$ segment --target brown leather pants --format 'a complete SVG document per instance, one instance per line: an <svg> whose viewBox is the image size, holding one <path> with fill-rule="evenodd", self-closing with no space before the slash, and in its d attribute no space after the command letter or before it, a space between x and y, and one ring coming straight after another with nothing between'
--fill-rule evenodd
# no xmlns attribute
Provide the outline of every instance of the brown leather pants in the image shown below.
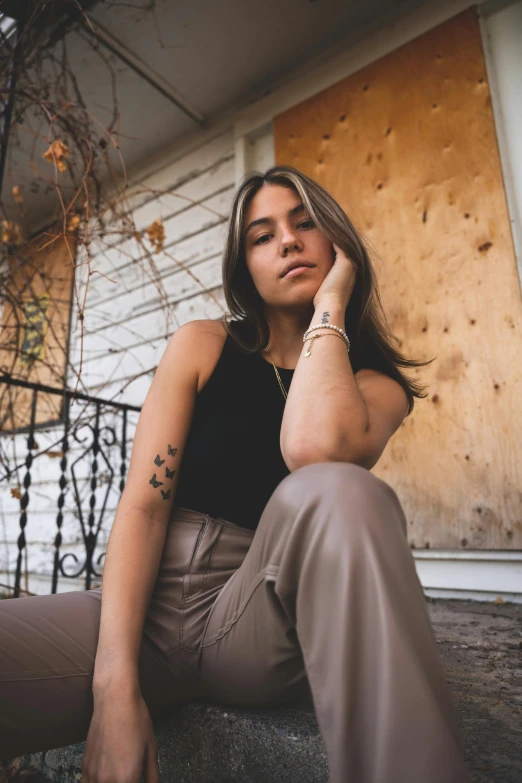
<svg viewBox="0 0 522 783"><path fill-rule="evenodd" d="M406 534L406 520L397 495L388 484L365 469L351 463L325 462L304 466L285 477L270 497L255 533L225 520L174 505L158 577L146 619L139 664L142 693L154 718L174 704L198 697L229 705L262 705L282 703L310 688L333 783L471 783L464 764L459 727ZM0 759L85 740L93 710L92 677L98 636L101 589L0 601Z"/></svg>

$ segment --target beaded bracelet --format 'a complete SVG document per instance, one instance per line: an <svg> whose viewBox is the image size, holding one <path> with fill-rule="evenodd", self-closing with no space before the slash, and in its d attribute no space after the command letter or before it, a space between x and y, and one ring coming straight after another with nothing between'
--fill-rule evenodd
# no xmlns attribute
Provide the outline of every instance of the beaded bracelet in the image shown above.
<svg viewBox="0 0 522 783"><path fill-rule="evenodd" d="M339 338L344 341L344 337L336 332L332 332L330 333L323 333L311 335L311 336L306 338L306 341L310 340L310 345L304 355L306 357L310 356L313 343L313 340L325 336L334 336Z"/></svg>
<svg viewBox="0 0 522 783"><path fill-rule="evenodd" d="M312 326L307 329L303 336L303 343L306 339L311 331L321 328L325 328L332 329L338 332L342 337L346 343L348 351L350 350L350 341L344 330L337 326L333 324L316 324Z"/></svg>

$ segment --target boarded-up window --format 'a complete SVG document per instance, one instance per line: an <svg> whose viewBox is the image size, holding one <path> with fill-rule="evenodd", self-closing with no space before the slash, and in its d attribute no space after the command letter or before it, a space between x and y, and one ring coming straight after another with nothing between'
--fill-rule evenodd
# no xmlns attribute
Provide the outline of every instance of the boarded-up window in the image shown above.
<svg viewBox="0 0 522 783"><path fill-rule="evenodd" d="M407 515L409 541L413 547L519 549L522 545L522 441L517 419L522 391L521 354L522 304L479 26L475 9L471 8L274 118L275 162L296 166L328 189L380 253L377 271L385 313L405 355L422 359L436 357L436 361L412 375L428 385L429 399L417 402L413 413L395 435L372 471L395 487Z"/></svg>
<svg viewBox="0 0 522 783"><path fill-rule="evenodd" d="M71 314L73 277L77 239L72 234L65 236L59 232L47 231L9 256L9 278L3 294L2 328L0 334L0 374L27 381L61 389L65 386ZM1 383L0 388L0 431L5 432L21 431L29 425L31 420L32 390ZM36 399L35 422L37 427L60 422L62 415L62 397L39 391Z"/></svg>

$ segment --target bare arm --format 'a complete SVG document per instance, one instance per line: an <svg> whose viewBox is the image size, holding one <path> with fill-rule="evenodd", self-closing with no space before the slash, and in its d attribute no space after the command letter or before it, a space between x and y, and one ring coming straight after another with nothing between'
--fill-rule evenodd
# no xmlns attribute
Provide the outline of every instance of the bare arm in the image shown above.
<svg viewBox="0 0 522 783"><path fill-rule="evenodd" d="M126 485L118 506L108 544L103 578L100 629L94 672L93 691L95 698L109 687L123 687L128 691L139 692L138 659L145 617L160 563L169 517L175 494L180 464L193 413L199 373L196 357L202 348L201 333L195 321L178 329L171 339L158 367L140 415L134 439Z"/></svg>
<svg viewBox="0 0 522 783"><path fill-rule="evenodd" d="M320 461L343 461L355 463L369 469L377 462L389 439L398 428L407 414L408 402L405 391L397 381L375 370L363 369L354 375L346 347L340 339L318 339L313 341L310 357L303 356L308 350L310 342L304 345L295 370L283 416L280 439L281 450L286 463L291 471L303 465ZM310 325L328 323L344 328L345 306L334 298L318 302ZM330 331L318 329L315 334Z"/></svg>
<svg viewBox="0 0 522 783"><path fill-rule="evenodd" d="M284 457L291 470L307 461L308 454L314 462L332 458L354 462L368 427L368 412L353 372L346 346L341 339L314 339L309 357L304 357L310 346L310 342L304 344L293 376L281 426L281 449ZM316 306L310 325L314 325L323 322L344 328L345 308L334 300L325 301ZM325 329L311 332L315 334L332 330Z"/></svg>

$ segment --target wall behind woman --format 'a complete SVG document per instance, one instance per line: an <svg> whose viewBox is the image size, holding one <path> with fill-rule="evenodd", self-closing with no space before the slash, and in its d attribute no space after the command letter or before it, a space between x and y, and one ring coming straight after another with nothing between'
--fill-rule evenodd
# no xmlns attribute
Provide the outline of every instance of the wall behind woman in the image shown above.
<svg viewBox="0 0 522 783"><path fill-rule="evenodd" d="M169 163L143 181L138 202L134 199L133 217L138 231L143 231L155 221L161 218L165 234L162 250L151 254L150 275L146 278L136 263L137 244L133 241L119 244L93 257L90 267L101 272L89 284L85 321L83 379L93 393L141 405L152 378L152 371L164 352L169 336L184 322L195 318L218 317L223 309L202 291L206 289L219 299L221 276L221 256L229 207L235 183L235 157L231 130L227 129ZM133 383L128 383L133 377L148 370ZM78 336L75 351L81 350ZM150 247L145 236L144 244Z"/></svg>
<svg viewBox="0 0 522 783"><path fill-rule="evenodd" d="M235 185L235 153L231 125L209 131L205 140L194 139L188 150L175 152L151 168L130 197L137 229L141 231L161 217L165 233L162 252L151 254L150 274L146 276L136 262L136 241L104 243L104 250L91 246L90 266L80 248L77 261L79 300L83 305L85 291L84 333L78 324L76 303L72 317L70 364L82 373L79 390L106 399L141 406L170 336L180 325L195 318L219 318L225 307L221 284L221 256L230 201ZM60 460L44 455L32 463L26 533L28 544L23 557L23 570L28 572L21 585L34 593L50 593L54 542L57 531L57 500L60 490ZM84 443L69 437L68 474L63 514L61 554L76 554L78 562L67 562L67 573L73 572L86 560L69 468L92 439L92 434L84 430L79 433ZM20 492L11 493L6 489L1 494L0 565L0 584L12 586L20 533ZM104 550L119 498L119 471L121 459L117 450L112 450L114 478L103 519L96 556ZM89 510L91 453L76 466L85 518ZM108 467L100 454L94 513L97 522L105 496ZM60 456L60 443L56 444L56 430L37 431L38 452L50 449L54 457ZM84 588L84 580L59 577L58 591ZM22 464L27 452L27 435L16 436L15 450ZM127 455L131 450L137 415L129 414L127 432ZM76 387L76 375L70 374L69 388ZM88 277L88 269L96 272Z"/></svg>
<svg viewBox="0 0 522 783"><path fill-rule="evenodd" d="M430 388L429 398L418 402L390 443L373 471L396 487L407 514L409 540L412 547L466 549L520 549L522 545L522 442L513 423L522 393L520 362L522 318L522 303L477 12L470 9L277 116L274 121L276 163L296 166L328 188L374 246L380 257L377 268L385 310L404 354L421 359L437 357L431 366L414 371Z"/></svg>
<svg viewBox="0 0 522 783"><path fill-rule="evenodd" d="M198 281L178 267L175 260L183 262L225 307L221 286L221 258L229 202L236 182L247 168L265 169L274 163L272 118L304 98L320 91L431 28L467 5L463 0L447 2L431 2L432 11L416 10L404 23L376 33L375 40L362 40L357 44L307 62L256 101L216 119L204 133L197 131L148 164L143 176L131 173L146 188L175 191L184 198L160 197L152 191L133 197L139 230L162 216L166 234L166 253L153 255L167 292L173 316L166 322L157 289L143 276L139 276L134 261L136 244L115 246L110 251L96 253L91 266L103 274L91 276L86 308L84 348L84 379L90 392L138 405L142 404L152 378L151 368L156 365L170 335L180 323L196 318L219 318L222 310L215 300L202 293ZM414 549L419 574L428 594L494 598L499 594L511 599L521 572L516 551L504 551L517 545L504 537L496 551L479 550L467 551L458 540L453 549ZM27 533L31 543L28 565L30 590L49 593L47 574L52 561L52 542L56 533L57 459L37 469L35 461ZM12 566L19 532L19 501L2 494L3 528ZM430 509L419 488L404 485L389 473L383 477L396 487L405 506L411 511L407 492L415 490L423 512ZM440 355L440 344L428 344L421 339L431 333L422 333L412 351L423 356ZM386 236L375 230L374 240L383 260L377 272L386 274L391 252L380 243ZM449 472L442 465L432 486L443 499ZM71 357L77 363L81 344L78 330L73 331ZM108 535L117 497L115 492L110 498L104 535ZM72 514L63 525L73 538L80 529ZM0 580L4 580L7 548L0 548ZM387 312L393 315L393 300L382 282ZM438 407L428 400L418 402L417 411ZM62 580L61 589L81 588L81 584ZM345 207L356 217L359 198ZM411 542L422 548L426 544L409 531ZM447 558L441 571L433 558L443 556ZM449 513L455 513L455 496L451 492ZM21 438L18 453L25 456L25 438ZM467 407L477 406L473 393L466 402ZM316 146L329 143L319 133ZM380 472L386 452L373 470ZM399 432L395 437L394 449L399 449ZM313 175L321 179L320 164ZM502 291L498 300L505 313ZM499 32L497 51L504 40ZM202 206L193 205L187 198L200 202ZM392 240L402 242L402 232ZM384 196L384 187L373 195ZM130 427L128 447L133 443ZM426 440L426 429L418 438ZM426 220L423 231L432 227ZM508 450L515 442L510 437Z"/></svg>

